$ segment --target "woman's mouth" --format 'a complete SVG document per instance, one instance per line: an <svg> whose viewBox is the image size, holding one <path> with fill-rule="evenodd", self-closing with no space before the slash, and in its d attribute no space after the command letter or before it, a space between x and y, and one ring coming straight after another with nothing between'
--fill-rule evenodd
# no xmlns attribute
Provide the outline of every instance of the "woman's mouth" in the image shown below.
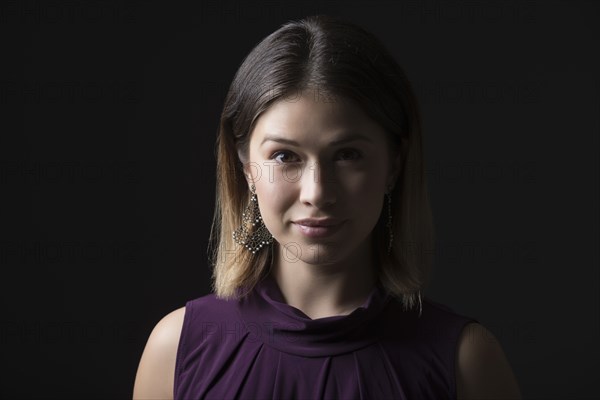
<svg viewBox="0 0 600 400"><path fill-rule="evenodd" d="M345 221L337 222L333 225L331 222L323 223L323 225L319 225L315 223L298 221L293 223L301 233L305 236L312 238L318 238L330 236L336 233L344 225Z"/></svg>

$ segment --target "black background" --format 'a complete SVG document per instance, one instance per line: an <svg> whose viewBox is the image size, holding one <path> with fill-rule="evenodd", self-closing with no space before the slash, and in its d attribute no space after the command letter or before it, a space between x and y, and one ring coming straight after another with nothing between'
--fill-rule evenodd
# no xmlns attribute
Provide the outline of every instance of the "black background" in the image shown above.
<svg viewBox="0 0 600 400"><path fill-rule="evenodd" d="M438 239L433 281L427 295L460 313L477 318L500 339L527 399L580 399L600 396L595 380L599 376L598 211L599 58L597 49L599 6L596 1L456 1L422 2L274 1L259 3L203 1L191 6L172 3L81 1L2 2L0 20L3 49L0 94L4 125L0 138L0 252L2 313L0 317L1 362L0 391L1 398L131 398L136 369L150 330L163 315L210 291L206 249L214 201L214 141L224 95L236 69L255 44L286 21L321 12L346 17L378 35L404 68L420 96L425 128L425 155Z"/></svg>

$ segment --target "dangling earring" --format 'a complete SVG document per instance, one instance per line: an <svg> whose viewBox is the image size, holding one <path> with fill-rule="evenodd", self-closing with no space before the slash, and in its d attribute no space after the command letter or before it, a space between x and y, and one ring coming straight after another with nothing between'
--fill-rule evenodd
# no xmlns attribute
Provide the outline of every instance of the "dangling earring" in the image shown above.
<svg viewBox="0 0 600 400"><path fill-rule="evenodd" d="M387 203L388 218L387 225L389 236L388 248L387 252L388 256L391 254L391 250L393 245L393 237L392 216L391 206L392 200L391 195L392 187L391 186L386 194L388 200Z"/></svg>
<svg viewBox="0 0 600 400"><path fill-rule="evenodd" d="M422 313L422 306L421 291L418 291L419 307L419 317L421 317Z"/></svg>
<svg viewBox="0 0 600 400"><path fill-rule="evenodd" d="M243 245L254 254L264 246L272 243L273 238L263 222L258 205L257 197L255 191L255 185L252 184L251 189L252 195L248 204L243 214L241 226L233 232L233 238L236 243ZM251 224L251 228L249 229L250 224Z"/></svg>

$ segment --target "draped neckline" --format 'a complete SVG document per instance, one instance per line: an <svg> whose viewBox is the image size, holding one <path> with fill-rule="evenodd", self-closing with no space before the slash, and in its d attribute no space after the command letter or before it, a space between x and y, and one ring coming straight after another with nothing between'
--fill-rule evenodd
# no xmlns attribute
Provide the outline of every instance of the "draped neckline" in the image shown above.
<svg viewBox="0 0 600 400"><path fill-rule="evenodd" d="M383 310L392 298L378 280L363 303L349 314L312 319L299 309L286 303L277 282L271 274L267 274L253 289L250 294L237 302L237 307L248 333L248 340L258 340L283 352L312 357L320 357L347 353L364 347L376 341L383 333Z"/></svg>

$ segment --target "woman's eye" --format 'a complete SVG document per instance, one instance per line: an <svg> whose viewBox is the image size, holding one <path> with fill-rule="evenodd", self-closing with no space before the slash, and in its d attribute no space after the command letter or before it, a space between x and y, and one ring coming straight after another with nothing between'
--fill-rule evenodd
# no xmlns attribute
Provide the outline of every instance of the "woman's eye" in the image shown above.
<svg viewBox="0 0 600 400"><path fill-rule="evenodd" d="M299 158L293 153L288 151L277 151L270 157L280 164L298 162ZM361 153L357 150L353 149L343 149L338 152L337 158L343 161L353 161L358 160L362 157Z"/></svg>
<svg viewBox="0 0 600 400"><path fill-rule="evenodd" d="M278 151L272 155L271 159L275 159L277 162L282 163L291 162L295 161L294 158L293 153L292 153L285 151Z"/></svg>
<svg viewBox="0 0 600 400"><path fill-rule="evenodd" d="M361 155L360 152L354 149L344 149L339 152L340 156L341 159L346 160L355 160L360 159Z"/></svg>

